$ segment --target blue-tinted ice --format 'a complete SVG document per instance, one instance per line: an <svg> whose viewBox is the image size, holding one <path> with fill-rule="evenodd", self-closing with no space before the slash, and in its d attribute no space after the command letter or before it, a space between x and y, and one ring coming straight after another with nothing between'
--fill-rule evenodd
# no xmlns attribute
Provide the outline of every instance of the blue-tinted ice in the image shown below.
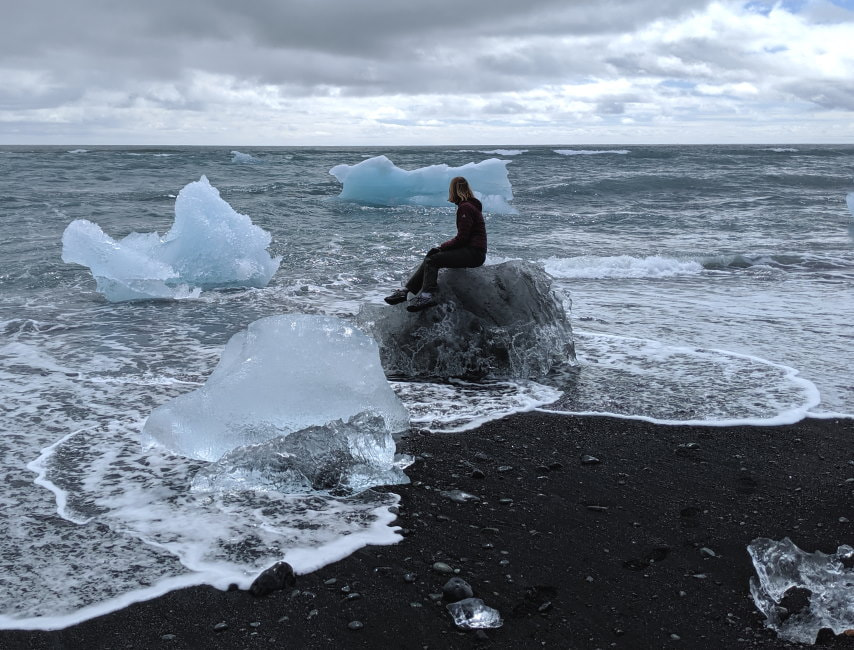
<svg viewBox="0 0 854 650"><path fill-rule="evenodd" d="M266 249L271 244L271 235L251 221L250 217L236 212L203 175L200 180L186 185L178 195L175 205L175 220L169 231L162 237L157 233L132 233L117 241L105 234L97 224L81 219L72 221L63 232L63 261L89 267L96 282L96 289L112 302L154 299L178 299L197 296L204 288L265 287L278 268L281 258L272 258Z"/></svg>
<svg viewBox="0 0 854 650"><path fill-rule="evenodd" d="M465 176L487 212L515 214L516 210L509 205L513 195L506 166L510 161L493 158L476 163L471 163L458 167L450 167L445 164L432 165L409 171L399 168L385 156L376 156L353 165L339 164L329 171L343 186L339 198L368 204L389 206L404 205L450 207L448 200L448 188L450 180L457 176Z"/></svg>
<svg viewBox="0 0 854 650"><path fill-rule="evenodd" d="M168 449L181 455L208 461L217 461L225 454L240 447L258 444L314 426L321 426L366 412L380 417L385 433L391 434L409 428L408 413L389 385L380 362L377 344L361 331L337 318L314 315L293 314L267 317L254 322L230 339L218 364L203 387L178 397L154 409L143 428L145 434Z"/></svg>
<svg viewBox="0 0 854 650"><path fill-rule="evenodd" d="M787 537L780 541L757 537L748 547L758 577L752 577L750 583L751 592L757 607L767 617L766 625L777 632L782 639L801 643L814 644L821 628L829 628L837 635L854 628L854 569L844 563L854 561L854 548L847 545L839 546L836 553L828 555L818 551L811 554L800 549ZM794 587L810 591L809 603L799 611L790 612L780 604L787 592Z"/></svg>

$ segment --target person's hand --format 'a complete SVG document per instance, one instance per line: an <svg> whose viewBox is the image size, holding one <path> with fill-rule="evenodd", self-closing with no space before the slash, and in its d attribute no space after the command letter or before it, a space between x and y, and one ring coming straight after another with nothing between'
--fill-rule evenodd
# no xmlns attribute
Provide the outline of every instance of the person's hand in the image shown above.
<svg viewBox="0 0 854 650"><path fill-rule="evenodd" d="M427 256L431 256L437 253L441 252L441 249L437 247L433 247L435 248L431 248L427 253Z"/></svg>

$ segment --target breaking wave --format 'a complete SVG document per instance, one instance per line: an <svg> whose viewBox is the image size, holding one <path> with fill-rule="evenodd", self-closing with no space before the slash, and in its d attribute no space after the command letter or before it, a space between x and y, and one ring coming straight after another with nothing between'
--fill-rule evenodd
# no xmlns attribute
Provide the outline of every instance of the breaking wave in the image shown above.
<svg viewBox="0 0 854 650"><path fill-rule="evenodd" d="M681 260L657 256L649 256L641 258L624 255L607 257L583 256L568 258L549 257L541 261L545 269L553 277L562 279L575 278L601 279L606 278L652 278L671 277L679 275L695 275L703 272L703 267L699 262L691 260Z"/></svg>

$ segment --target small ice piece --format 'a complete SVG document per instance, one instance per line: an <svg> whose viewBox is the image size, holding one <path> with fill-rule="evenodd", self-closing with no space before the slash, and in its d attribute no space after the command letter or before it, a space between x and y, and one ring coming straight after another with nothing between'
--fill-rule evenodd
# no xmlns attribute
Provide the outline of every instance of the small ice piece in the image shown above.
<svg viewBox="0 0 854 650"><path fill-rule="evenodd" d="M376 341L341 319L316 315L290 314L267 317L256 321L230 339L218 364L203 387L178 397L154 409L144 425L144 435L177 454L214 462L228 452L243 446L257 444L314 426L322 426L337 420L346 420L364 411L380 416L388 432L393 434L409 427L408 413L389 385L381 365Z"/></svg>
<svg viewBox="0 0 854 650"><path fill-rule="evenodd" d="M821 628L830 628L836 635L854 627L854 569L850 566L854 557L854 548L847 545L839 546L836 553L828 555L818 551L812 554L804 552L787 537L780 541L763 538L756 538L748 547L758 577L752 577L750 581L751 594L757 607L766 617L766 625L787 641L814 644ZM805 590L809 592L808 602L797 611L790 611L783 602L790 589Z"/></svg>
<svg viewBox="0 0 854 650"><path fill-rule="evenodd" d="M333 167L329 172L342 183L341 199L374 205L390 206L409 205L440 207L451 207L447 199L450 180L457 176L463 176L468 180L476 195L482 202L486 212L516 214L516 210L509 205L513 195L506 166L510 161L493 158L476 163L472 162L459 167L450 167L445 164L432 165L409 171L399 168L387 157L381 155L350 165L343 164Z"/></svg>
<svg viewBox="0 0 854 650"><path fill-rule="evenodd" d="M478 501L481 499L475 495L459 490L449 490L447 491L441 491L440 495L452 501L459 503L465 503L471 501Z"/></svg>
<svg viewBox="0 0 854 650"><path fill-rule="evenodd" d="M484 604L482 600L478 598L468 598L447 605L447 609L452 616L456 625L462 628L467 629L498 628L502 626L503 622L498 611Z"/></svg>
<svg viewBox="0 0 854 650"><path fill-rule="evenodd" d="M249 217L235 211L203 175L200 180L186 185L178 195L175 205L175 220L169 231L161 238L158 233L132 233L117 241L105 234L97 224L81 219L71 222L63 234L62 261L89 267L96 281L96 289L112 302L152 299L178 299L197 296L202 289L244 287L265 287L279 267L280 257L272 258L266 250L271 242L271 234L251 222Z"/></svg>
<svg viewBox="0 0 854 650"><path fill-rule="evenodd" d="M410 482L395 459L395 443L381 416L363 412L344 422L339 419L322 426L313 426L255 445L240 447L224 455L218 462L204 467L197 472L192 484L193 490L206 492L273 491L285 494L324 492L340 495L357 493L378 485L404 484Z"/></svg>

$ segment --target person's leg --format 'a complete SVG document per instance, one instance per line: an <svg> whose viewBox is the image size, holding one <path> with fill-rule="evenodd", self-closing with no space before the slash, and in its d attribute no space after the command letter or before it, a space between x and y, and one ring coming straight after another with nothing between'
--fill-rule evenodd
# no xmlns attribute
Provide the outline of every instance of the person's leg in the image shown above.
<svg viewBox="0 0 854 650"><path fill-rule="evenodd" d="M427 261L430 256L425 256L424 260L420 263L404 286L410 292L417 295L422 289Z"/></svg>
<svg viewBox="0 0 854 650"><path fill-rule="evenodd" d="M469 268L479 266L483 263L483 255L480 251L470 248L460 248L440 252L426 258L423 264L423 280L421 288L422 292L432 293L438 291L438 272L440 268Z"/></svg>

